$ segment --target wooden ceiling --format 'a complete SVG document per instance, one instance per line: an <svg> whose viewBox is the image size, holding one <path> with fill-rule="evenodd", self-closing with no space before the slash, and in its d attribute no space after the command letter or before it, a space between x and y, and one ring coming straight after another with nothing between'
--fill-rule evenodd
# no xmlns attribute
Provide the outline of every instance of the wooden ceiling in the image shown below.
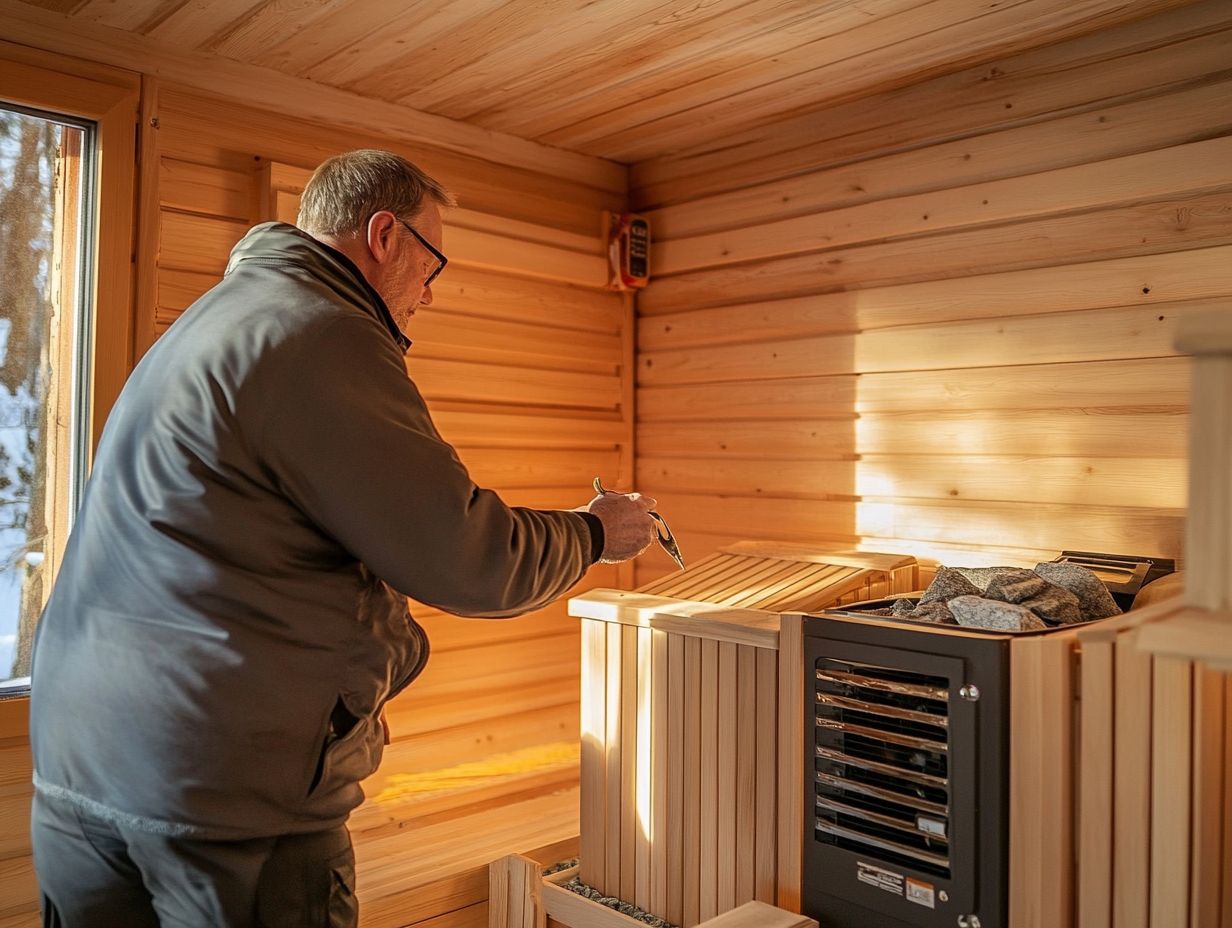
<svg viewBox="0 0 1232 928"><path fill-rule="evenodd" d="M159 47L215 55L564 149L630 163L720 141L728 135L814 109L1183 5L1190 0L395 0L29 0L30 5L63 14L79 26L109 27L145 37Z"/></svg>

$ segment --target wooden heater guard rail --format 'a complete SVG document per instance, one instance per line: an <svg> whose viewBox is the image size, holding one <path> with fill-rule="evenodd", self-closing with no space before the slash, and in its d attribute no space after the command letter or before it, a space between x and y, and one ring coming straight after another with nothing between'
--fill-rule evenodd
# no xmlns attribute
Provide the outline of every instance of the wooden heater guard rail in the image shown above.
<svg viewBox="0 0 1232 928"><path fill-rule="evenodd" d="M513 855L493 861L489 869L489 928L646 928L644 923L560 886L578 874L578 868L574 867L543 877L538 863L526 857ZM701 923L696 928L818 928L816 920L757 901L753 901Z"/></svg>

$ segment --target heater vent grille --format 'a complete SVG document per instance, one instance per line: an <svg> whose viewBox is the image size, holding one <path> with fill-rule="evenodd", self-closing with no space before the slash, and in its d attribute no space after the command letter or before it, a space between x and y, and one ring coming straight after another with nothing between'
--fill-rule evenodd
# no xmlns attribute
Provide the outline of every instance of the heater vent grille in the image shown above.
<svg viewBox="0 0 1232 928"><path fill-rule="evenodd" d="M942 677L872 664L821 657L815 664L815 722L816 726L815 827L818 840L868 857L946 878L951 876L950 680Z"/></svg>

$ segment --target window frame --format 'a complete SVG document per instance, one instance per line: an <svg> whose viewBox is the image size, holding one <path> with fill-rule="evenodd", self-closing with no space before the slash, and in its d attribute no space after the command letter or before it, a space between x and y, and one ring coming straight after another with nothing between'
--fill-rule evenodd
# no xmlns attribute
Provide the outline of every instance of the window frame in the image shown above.
<svg viewBox="0 0 1232 928"><path fill-rule="evenodd" d="M137 73L62 56L50 56L44 51L0 41L0 82L2 102L91 121L95 124L92 183L97 199L88 215L91 226L85 230L93 259L92 278L82 292L91 296L90 329L81 342L88 365L89 383L85 405L88 418L84 432L88 437L84 458L88 470L105 420L133 366L133 336L135 325L135 195L137 187L138 129L142 79ZM28 736L28 693L0 698L0 739Z"/></svg>

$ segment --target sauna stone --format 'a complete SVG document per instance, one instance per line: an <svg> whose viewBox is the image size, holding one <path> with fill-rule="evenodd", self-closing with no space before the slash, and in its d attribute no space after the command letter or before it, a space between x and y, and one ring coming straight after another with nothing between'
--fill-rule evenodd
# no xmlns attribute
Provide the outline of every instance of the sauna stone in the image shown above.
<svg viewBox="0 0 1232 928"><path fill-rule="evenodd" d="M981 590L959 570L942 566L938 570L934 579L922 596L919 602L921 606L937 601L946 602L958 596L973 595L979 596Z"/></svg>
<svg viewBox="0 0 1232 928"><path fill-rule="evenodd" d="M1121 610L1106 587L1092 571L1079 565L1066 562L1043 562L1036 565L1034 572L1049 582L1068 591L1078 598L1083 620L1095 620L1121 614Z"/></svg>
<svg viewBox="0 0 1232 928"><path fill-rule="evenodd" d="M974 595L959 596L949 602L949 607L959 625L1001 631L1033 631L1047 628L1046 624L1031 610L1020 605Z"/></svg>
<svg viewBox="0 0 1232 928"><path fill-rule="evenodd" d="M1033 571L1025 569L1002 571L991 579L984 593L986 598L1017 604L1029 609L1050 625L1070 624L1083 621L1083 614L1078 597L1065 588L1055 585Z"/></svg>

